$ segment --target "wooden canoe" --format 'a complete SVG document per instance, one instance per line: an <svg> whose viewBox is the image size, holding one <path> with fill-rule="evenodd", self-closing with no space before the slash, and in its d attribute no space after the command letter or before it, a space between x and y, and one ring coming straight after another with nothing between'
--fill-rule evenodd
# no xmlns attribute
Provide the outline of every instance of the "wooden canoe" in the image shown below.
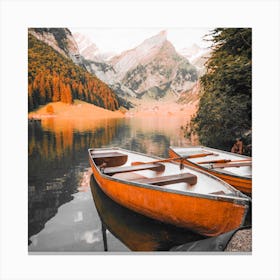
<svg viewBox="0 0 280 280"><path fill-rule="evenodd" d="M242 192L248 195L252 195L252 158L247 156L241 155L207 147L201 146L196 146L192 147L169 147L169 156L172 158L176 158L180 157L183 158L183 163L189 166L193 167L198 168L211 174L218 177ZM191 157L192 154L204 154L208 154L200 157Z"/></svg>
<svg viewBox="0 0 280 280"><path fill-rule="evenodd" d="M105 148L103 149L89 149L89 161L95 178L103 191L116 202L134 211L151 218L191 230L205 236L216 236L239 227L243 225L249 206L250 198L238 191L228 184L217 178L207 173L191 167L184 166L184 169L180 169L180 163L164 161L159 163L160 158L150 156L118 148ZM107 167L107 155L112 157L112 153L116 153L120 160L118 165L117 160L114 161L114 166ZM104 156L104 164L99 161ZM99 165L96 164L96 158L98 158ZM133 166L134 161L139 163Z"/></svg>

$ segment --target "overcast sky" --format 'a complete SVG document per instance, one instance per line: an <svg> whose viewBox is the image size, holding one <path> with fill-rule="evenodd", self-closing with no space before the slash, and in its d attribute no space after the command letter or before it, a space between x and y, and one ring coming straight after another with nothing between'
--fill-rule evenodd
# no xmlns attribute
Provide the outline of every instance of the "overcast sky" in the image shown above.
<svg viewBox="0 0 280 280"><path fill-rule="evenodd" d="M211 46L209 42L203 42L203 36L210 33L209 32L213 28L144 28L146 29L141 28L137 29L133 28L114 29L104 28L69 28L72 33L78 32L83 34L89 37L97 46L102 52L111 52L118 53L135 47L141 43L146 39L155 35L163 30L167 30L167 38L174 46L176 50L180 50L186 47L189 47L195 43L201 47L206 47Z"/></svg>

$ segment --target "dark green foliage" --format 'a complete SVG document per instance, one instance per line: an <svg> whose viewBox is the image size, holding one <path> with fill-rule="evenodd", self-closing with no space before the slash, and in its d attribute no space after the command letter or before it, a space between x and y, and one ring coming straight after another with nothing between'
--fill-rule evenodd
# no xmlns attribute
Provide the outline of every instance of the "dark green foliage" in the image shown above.
<svg viewBox="0 0 280 280"><path fill-rule="evenodd" d="M213 51L211 57L206 64L207 72L200 80L201 86L201 98L197 115L192 121L192 130L198 134L201 144L213 147L229 149L237 137L243 137L247 132L251 130L252 96L252 52L251 48L252 38L252 32L250 28L217 28L212 32L213 38Z"/></svg>

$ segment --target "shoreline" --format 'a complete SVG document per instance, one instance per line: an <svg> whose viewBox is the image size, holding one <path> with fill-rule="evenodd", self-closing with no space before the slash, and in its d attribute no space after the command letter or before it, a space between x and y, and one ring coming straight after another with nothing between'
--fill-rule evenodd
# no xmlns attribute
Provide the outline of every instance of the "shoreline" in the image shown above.
<svg viewBox="0 0 280 280"><path fill-rule="evenodd" d="M116 111L111 111L79 100L75 100L73 104L68 104L60 102L55 102L49 103L34 111L28 113L28 120L45 120L49 119L74 120L81 120L86 118L92 120L112 119L123 118L140 118L157 117L155 118L173 117L177 118L177 117L189 119L195 114L197 109L195 104L185 105L187 104L180 104L172 102L155 102L147 104L147 103L139 105L129 110L125 111L118 110Z"/></svg>
<svg viewBox="0 0 280 280"><path fill-rule="evenodd" d="M49 103L34 111L28 113L28 120L38 120L57 119L74 120L85 119L85 118L93 120L97 120L109 118L123 118L125 114L120 111L111 111L79 100L75 100L73 104L68 104L60 102L55 102Z"/></svg>

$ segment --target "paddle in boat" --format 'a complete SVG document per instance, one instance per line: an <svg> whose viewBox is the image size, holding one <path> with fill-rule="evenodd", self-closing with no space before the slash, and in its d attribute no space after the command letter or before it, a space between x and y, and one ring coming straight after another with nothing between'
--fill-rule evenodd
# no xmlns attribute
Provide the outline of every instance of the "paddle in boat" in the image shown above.
<svg viewBox="0 0 280 280"><path fill-rule="evenodd" d="M192 167L198 168L211 174L218 177L242 192L250 196L252 192L252 158L242 155L202 146L194 146L192 147L169 147L169 156L172 158L177 158L185 164ZM191 155L200 154L205 155L202 157L196 157Z"/></svg>
<svg viewBox="0 0 280 280"><path fill-rule="evenodd" d="M95 178L103 191L116 202L138 213L163 222L186 228L205 236L216 236L226 232L230 231L243 225L249 206L250 198L240 192L221 180L207 173L194 168L183 165L169 159L163 159L118 148L88 149L90 164Z"/></svg>

